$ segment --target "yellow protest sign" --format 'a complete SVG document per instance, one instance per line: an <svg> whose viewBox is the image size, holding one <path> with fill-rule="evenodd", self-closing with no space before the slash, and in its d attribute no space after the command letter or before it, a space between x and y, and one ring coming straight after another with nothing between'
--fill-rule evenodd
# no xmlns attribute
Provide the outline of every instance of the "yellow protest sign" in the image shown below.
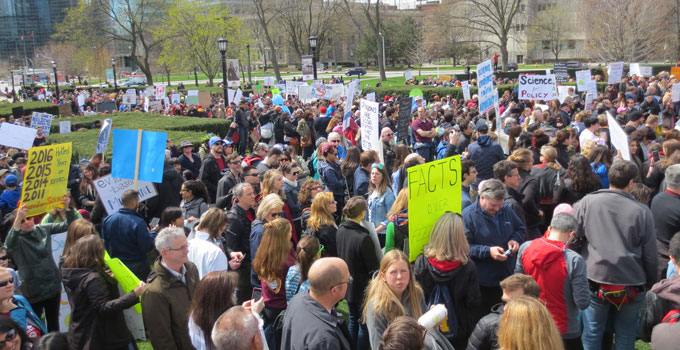
<svg viewBox="0 0 680 350"><path fill-rule="evenodd" d="M408 169L408 188L409 194L408 198L409 236L409 260L413 262L422 251L424 246L428 243L432 227L442 214L448 211L461 213L461 179L462 173L460 155L430 162L417 166Z"/></svg>
<svg viewBox="0 0 680 350"><path fill-rule="evenodd" d="M38 215L46 212L55 207L62 207L63 196L67 193L67 184L70 164L72 143L63 143L61 144L51 145L39 147L33 147L28 150L28 159L24 177L21 199L22 205L26 204L28 207L28 216Z"/></svg>
<svg viewBox="0 0 680 350"><path fill-rule="evenodd" d="M117 258L111 259L107 252L105 252L104 260L113 274L117 282L118 282L125 293L128 293L134 290L140 284L140 280L136 276L136 275L129 270L126 265L124 265L121 260ZM135 311L140 314L142 313L141 304L137 302L134 306Z"/></svg>

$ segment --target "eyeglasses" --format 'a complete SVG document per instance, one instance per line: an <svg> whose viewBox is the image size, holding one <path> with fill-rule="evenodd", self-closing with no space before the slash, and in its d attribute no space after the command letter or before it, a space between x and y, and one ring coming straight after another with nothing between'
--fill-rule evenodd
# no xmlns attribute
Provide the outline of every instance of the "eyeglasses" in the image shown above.
<svg viewBox="0 0 680 350"><path fill-rule="evenodd" d="M282 213L283 212L275 212L270 214L271 216L276 218L277 217L281 217Z"/></svg>
<svg viewBox="0 0 680 350"><path fill-rule="evenodd" d="M0 260L4 260L2 261L7 260L8 260L8 256L6 255L1 257L0 256Z"/></svg>
<svg viewBox="0 0 680 350"><path fill-rule="evenodd" d="M247 174L243 176L246 176L259 177L259 173L253 173L251 174Z"/></svg>
<svg viewBox="0 0 680 350"><path fill-rule="evenodd" d="M299 172L293 172L291 173L294 177L295 176L299 175Z"/></svg>
<svg viewBox="0 0 680 350"><path fill-rule="evenodd" d="M372 168L376 168L382 170L383 170L384 166L382 164L374 163L372 166Z"/></svg>
<svg viewBox="0 0 680 350"><path fill-rule="evenodd" d="M241 163L240 161L233 161L228 163L232 164L230 165L237 165Z"/></svg>
<svg viewBox="0 0 680 350"><path fill-rule="evenodd" d="M167 248L167 250L174 251L183 251L189 248L189 244L187 241L187 244L179 247L180 248Z"/></svg>
<svg viewBox="0 0 680 350"><path fill-rule="evenodd" d="M16 338L17 334L15 329L11 329L6 333L5 340L1 341L0 342L0 348L4 348L5 347L7 342L12 341Z"/></svg>
<svg viewBox="0 0 680 350"><path fill-rule="evenodd" d="M4 287L11 283L12 284L14 283L14 279L13 277L9 277L11 278L5 281L0 282L0 288L3 287Z"/></svg>
<svg viewBox="0 0 680 350"><path fill-rule="evenodd" d="M283 158L279 159L279 161L290 161L290 159L286 158Z"/></svg>
<svg viewBox="0 0 680 350"><path fill-rule="evenodd" d="M352 276L349 276L349 279L346 281L340 282L336 284L334 284L331 288L331 289L337 286L344 284L349 284L353 282L353 280Z"/></svg>

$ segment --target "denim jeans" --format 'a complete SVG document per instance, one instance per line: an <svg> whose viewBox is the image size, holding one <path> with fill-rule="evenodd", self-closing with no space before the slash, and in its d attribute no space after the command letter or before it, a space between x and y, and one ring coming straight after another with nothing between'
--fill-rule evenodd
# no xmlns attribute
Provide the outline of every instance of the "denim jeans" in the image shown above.
<svg viewBox="0 0 680 350"><path fill-rule="evenodd" d="M245 156L246 154L246 150L248 143L248 137L249 131L247 127L246 128L242 127L238 128L239 141L237 149L238 154Z"/></svg>
<svg viewBox="0 0 680 350"><path fill-rule="evenodd" d="M622 305L620 309L616 311L616 307L610 303L599 299L595 292L591 292L591 299L590 306L582 313L584 330L583 328L582 339L584 350L600 350L602 347L602 338L607 326L609 317L612 317L615 334L615 350L631 350L635 349L636 333L640 307L644 298L644 293L640 293L627 304Z"/></svg>
<svg viewBox="0 0 680 350"><path fill-rule="evenodd" d="M350 316L349 324L348 325L349 331L352 337L352 341L356 344L356 350L370 350L369 336L366 324L361 322L361 317L362 313L361 304L349 303L348 301L348 305Z"/></svg>
<svg viewBox="0 0 680 350"><path fill-rule="evenodd" d="M431 146L426 146L428 147L425 147L417 148L415 152L422 156L425 160L425 162L429 162L432 160L431 151Z"/></svg>

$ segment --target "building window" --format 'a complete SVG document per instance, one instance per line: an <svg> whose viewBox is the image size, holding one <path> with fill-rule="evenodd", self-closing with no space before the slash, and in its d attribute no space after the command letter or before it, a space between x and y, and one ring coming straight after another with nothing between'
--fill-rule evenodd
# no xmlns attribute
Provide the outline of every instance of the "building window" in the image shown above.
<svg viewBox="0 0 680 350"><path fill-rule="evenodd" d="M543 40L542 43L542 48L545 50L549 50L551 48L550 44L550 40Z"/></svg>
<svg viewBox="0 0 680 350"><path fill-rule="evenodd" d="M525 12L526 9L526 5L524 4L520 4L519 9L520 12Z"/></svg>
<svg viewBox="0 0 680 350"><path fill-rule="evenodd" d="M576 41L574 40L568 40L568 49L576 49Z"/></svg>
<svg viewBox="0 0 680 350"><path fill-rule="evenodd" d="M519 64L522 64L523 62L523 55L517 55L517 62L515 63Z"/></svg>
<svg viewBox="0 0 680 350"><path fill-rule="evenodd" d="M538 4L537 11L545 11L546 9L546 4Z"/></svg>

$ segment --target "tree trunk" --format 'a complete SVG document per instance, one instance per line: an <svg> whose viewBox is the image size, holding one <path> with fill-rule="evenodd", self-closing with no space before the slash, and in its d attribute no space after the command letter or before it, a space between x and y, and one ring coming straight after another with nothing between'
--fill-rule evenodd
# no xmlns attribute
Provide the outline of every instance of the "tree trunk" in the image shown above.
<svg viewBox="0 0 680 350"><path fill-rule="evenodd" d="M505 38L501 38L500 43L501 43L500 47L502 63L502 71L507 71L508 63L508 57L507 42L508 40L506 36Z"/></svg>
<svg viewBox="0 0 680 350"><path fill-rule="evenodd" d="M171 84L170 75L171 77L170 73L170 70L167 70L166 68L166 72L168 84L166 85L171 86L172 86Z"/></svg>

